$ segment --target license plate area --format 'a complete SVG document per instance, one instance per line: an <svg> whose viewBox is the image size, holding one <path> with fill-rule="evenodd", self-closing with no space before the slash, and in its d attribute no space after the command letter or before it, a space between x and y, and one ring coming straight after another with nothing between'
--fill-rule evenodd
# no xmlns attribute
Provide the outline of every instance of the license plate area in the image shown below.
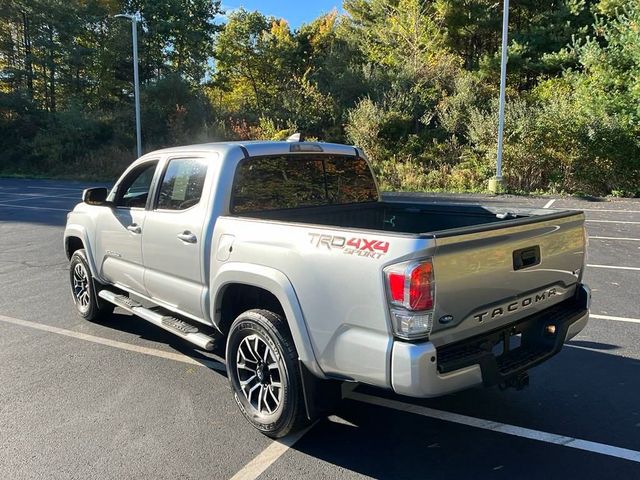
<svg viewBox="0 0 640 480"><path fill-rule="evenodd" d="M504 354L515 350L522 345L522 332L510 331L512 332L506 332L498 342L492 347L492 352L495 357L498 357Z"/></svg>
<svg viewBox="0 0 640 480"><path fill-rule="evenodd" d="M437 348L437 369L440 374L446 374L478 363L482 371L484 385L493 385L501 383L510 375L536 365L560 350L570 324L588 313L588 298L581 288L580 295L543 310L517 322L464 340ZM504 335L507 334L509 339L508 347L510 351L505 351Z"/></svg>

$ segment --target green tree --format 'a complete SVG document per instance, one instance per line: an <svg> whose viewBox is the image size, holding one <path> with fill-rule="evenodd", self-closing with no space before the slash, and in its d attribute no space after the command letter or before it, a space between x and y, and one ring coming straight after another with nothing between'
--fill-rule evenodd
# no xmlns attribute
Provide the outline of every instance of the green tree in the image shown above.
<svg viewBox="0 0 640 480"><path fill-rule="evenodd" d="M367 95L371 87L363 68L364 56L359 48L351 33L348 20L338 15L337 11L332 11L301 27L296 36L297 47L296 54L297 61L301 62L309 80L317 85L318 91L331 96L338 110L352 107L359 99Z"/></svg>
<svg viewBox="0 0 640 480"><path fill-rule="evenodd" d="M216 63L212 95L224 97L224 103L247 115L255 123L258 119L275 124L278 130L293 124L309 134L321 133L322 128L335 122L334 101L329 94L321 91L314 80L315 65L308 56L299 54L303 48L285 21L266 17L258 12L250 12L240 9L230 16L224 30L218 38L214 55ZM306 46L312 49L312 38L306 33L304 39Z"/></svg>
<svg viewBox="0 0 640 480"><path fill-rule="evenodd" d="M439 76L448 73L456 61L446 46L446 32L442 19L433 3L422 0L345 0L344 7L350 16L353 29L367 58L381 68L391 68L393 73L402 72L407 76L415 78Z"/></svg>
<svg viewBox="0 0 640 480"><path fill-rule="evenodd" d="M197 83L203 80L207 69L207 62L213 48L214 37L222 28L215 21L216 16L221 13L220 0L125 0L122 9L131 12L140 11L143 19L143 28L140 42L144 47L144 58L147 63L148 74L154 73L156 78L171 73L178 73L193 83Z"/></svg>
<svg viewBox="0 0 640 480"><path fill-rule="evenodd" d="M579 60L579 69L567 71L562 80L551 80L539 86L540 95L551 105L562 105L573 114L574 127L577 131L575 138L579 146L578 153L573 169L579 181L598 193L608 193L613 190L638 194L640 182L640 33L640 3L633 1L620 8L613 9L612 16L598 16L594 25L595 35L574 45L574 51ZM564 98L561 104L558 92L564 92ZM562 129L556 132L562 137Z"/></svg>
<svg viewBox="0 0 640 480"><path fill-rule="evenodd" d="M289 62L281 57L275 66L270 63L274 56L273 48L276 42L286 36L281 26L276 26L276 19L270 19L258 12L250 12L240 9L230 15L224 29L217 39L214 55L216 66L214 77L215 85L230 94L230 101L247 101L248 105L238 105L238 107L247 107L261 116L270 106L270 100L278 84L278 78L287 75L277 70ZM270 35L272 25L276 27L277 35ZM285 53L281 47L279 53Z"/></svg>

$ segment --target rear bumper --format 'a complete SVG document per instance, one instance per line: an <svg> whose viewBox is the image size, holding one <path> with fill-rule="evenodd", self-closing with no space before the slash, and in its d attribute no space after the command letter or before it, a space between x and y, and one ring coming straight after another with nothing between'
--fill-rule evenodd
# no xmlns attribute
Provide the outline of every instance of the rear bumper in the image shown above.
<svg viewBox="0 0 640 480"><path fill-rule="evenodd" d="M437 348L430 342L414 343L396 341L393 346L391 372L392 387L396 393L416 397L436 397L481 384L488 386L505 382L511 378L545 361L560 351L564 343L579 333L588 323L591 293L587 286L581 285L573 298L507 326L457 343ZM496 356L492 352L493 347L509 338L516 332L521 333L521 347ZM555 335L547 333L550 326L555 327Z"/></svg>

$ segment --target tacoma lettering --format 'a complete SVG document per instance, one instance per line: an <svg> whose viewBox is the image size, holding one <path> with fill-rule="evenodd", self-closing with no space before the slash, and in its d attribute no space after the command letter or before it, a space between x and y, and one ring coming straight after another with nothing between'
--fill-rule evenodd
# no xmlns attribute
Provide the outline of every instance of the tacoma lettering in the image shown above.
<svg viewBox="0 0 640 480"><path fill-rule="evenodd" d="M512 302L503 306L494 307L491 311L486 311L475 314L472 316L479 322L483 322L487 317L491 319L499 318L504 316L531 306L548 300L552 297L557 295L558 293L556 288L549 288L549 289L521 299L515 302Z"/></svg>

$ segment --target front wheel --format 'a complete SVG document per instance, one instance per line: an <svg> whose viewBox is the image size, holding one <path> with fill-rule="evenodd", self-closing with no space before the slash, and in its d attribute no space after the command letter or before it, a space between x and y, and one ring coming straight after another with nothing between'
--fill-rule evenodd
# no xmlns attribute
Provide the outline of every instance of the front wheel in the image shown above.
<svg viewBox="0 0 640 480"><path fill-rule="evenodd" d="M98 286L92 276L88 263L84 249L79 249L73 253L70 262L70 283L72 295L77 312L84 318L92 321L97 320L113 313L114 306L98 297L97 293L99 290Z"/></svg>
<svg viewBox="0 0 640 480"><path fill-rule="evenodd" d="M250 310L241 314L232 324L227 341L226 356L228 376L237 404L245 417L253 426L266 435L273 438L279 438L302 428L308 423L305 410L299 365L296 349L285 321L278 314L265 310Z"/></svg>

